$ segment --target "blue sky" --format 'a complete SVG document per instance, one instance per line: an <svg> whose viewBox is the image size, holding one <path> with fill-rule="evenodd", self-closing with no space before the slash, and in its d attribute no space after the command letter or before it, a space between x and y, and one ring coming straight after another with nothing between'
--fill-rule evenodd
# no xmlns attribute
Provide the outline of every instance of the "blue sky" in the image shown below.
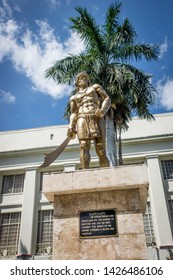
<svg viewBox="0 0 173 280"><path fill-rule="evenodd" d="M65 108L71 89L65 85L57 85L51 80L44 79L44 71L56 61L70 54L77 54L84 50L84 45L70 29L70 22L69 18L76 15L75 6L82 6L87 8L99 24L103 24L105 12L113 0L0 0L0 131L21 129L63 124L68 123L63 118ZM152 82L156 88L158 93L157 103L152 109L152 114L168 112L173 112L173 19L172 15L173 7L173 0L121 0L122 6L121 19L128 17L132 23L138 35L137 42L155 44L160 46L159 61L150 62L140 61L134 65L144 71L153 75Z"/></svg>

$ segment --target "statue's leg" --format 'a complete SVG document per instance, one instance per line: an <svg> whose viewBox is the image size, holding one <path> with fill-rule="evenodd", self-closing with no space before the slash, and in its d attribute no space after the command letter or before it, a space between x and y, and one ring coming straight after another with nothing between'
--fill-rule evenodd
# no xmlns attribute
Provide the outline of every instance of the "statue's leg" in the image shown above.
<svg viewBox="0 0 173 280"><path fill-rule="evenodd" d="M90 148L90 140L88 139L84 140L80 140L80 157L81 165L82 169L86 169L89 168L90 160L90 152L89 154Z"/></svg>
<svg viewBox="0 0 173 280"><path fill-rule="evenodd" d="M96 152L99 158L99 161L100 167L109 167L109 163L108 159L106 155L106 151L105 142L102 138L98 137L100 138L95 138L94 141Z"/></svg>

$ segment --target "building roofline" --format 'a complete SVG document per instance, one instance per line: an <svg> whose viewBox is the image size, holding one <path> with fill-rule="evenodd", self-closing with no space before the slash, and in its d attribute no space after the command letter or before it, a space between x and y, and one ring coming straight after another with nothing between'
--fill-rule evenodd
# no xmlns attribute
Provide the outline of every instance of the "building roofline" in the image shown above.
<svg viewBox="0 0 173 280"><path fill-rule="evenodd" d="M19 133L30 131L37 131L51 129L57 129L57 127L60 128L65 128L69 125L67 124L65 125L60 125L46 126L40 127L30 128L22 129L10 130L0 131L0 135L4 134L8 134Z"/></svg>
<svg viewBox="0 0 173 280"><path fill-rule="evenodd" d="M19 133L30 131L35 131L51 129L57 129L57 127L60 128L65 128L69 125L67 124L63 124L65 125L60 125L46 126L31 128L22 129L10 130L0 131L0 135L6 134ZM173 116L173 112L167 112L169 113L164 113L154 114L152 115L156 118L168 116ZM135 120L145 120L138 117L139 116L134 116L132 119L132 121Z"/></svg>

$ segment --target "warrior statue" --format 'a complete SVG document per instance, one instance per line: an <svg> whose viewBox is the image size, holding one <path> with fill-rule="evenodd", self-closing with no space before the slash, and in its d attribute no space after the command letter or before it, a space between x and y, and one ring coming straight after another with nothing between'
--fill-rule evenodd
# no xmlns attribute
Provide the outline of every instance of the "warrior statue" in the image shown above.
<svg viewBox="0 0 173 280"><path fill-rule="evenodd" d="M109 162L106 155L105 140L105 123L104 116L108 110L111 104L110 99L105 90L98 84L91 85L89 77L86 72L82 72L77 75L76 79L76 83L77 93L70 98L70 108L71 112L69 128L68 129L67 136L71 138L75 138L76 132L79 140L80 146L80 154L81 168L85 169L89 168L90 160L90 148L91 140L93 140L97 154L99 159L99 163L101 167L109 167Z"/></svg>
<svg viewBox="0 0 173 280"><path fill-rule="evenodd" d="M104 116L108 110L111 104L110 99L106 92L101 85L97 84L91 85L89 77L86 72L82 72L77 75L76 79L76 83L77 93L70 98L70 108L71 112L70 121L67 133L67 137L61 145L55 150L48 154L45 154L44 163L40 166L41 168L49 166L62 152L68 144L70 140L75 138L77 133L80 145L80 155L81 167L85 169L89 168L90 160L90 145L92 140L94 141L96 152L99 158L99 162L101 167L109 167L109 162L106 155L105 140L105 121Z"/></svg>

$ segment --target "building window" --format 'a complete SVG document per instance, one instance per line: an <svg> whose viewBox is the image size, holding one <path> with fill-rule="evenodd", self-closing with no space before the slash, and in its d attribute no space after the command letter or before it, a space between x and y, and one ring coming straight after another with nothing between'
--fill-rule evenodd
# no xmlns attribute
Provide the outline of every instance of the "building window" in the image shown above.
<svg viewBox="0 0 173 280"><path fill-rule="evenodd" d="M20 231L21 215L21 213L20 212L16 212L14 213L6 213L0 214L0 256L3 257L7 257L16 256L18 252L19 235Z"/></svg>
<svg viewBox="0 0 173 280"><path fill-rule="evenodd" d="M1 192L2 194L19 193L23 192L24 184L24 174L18 174L14 175L5 175L3 178L2 192Z"/></svg>
<svg viewBox="0 0 173 280"><path fill-rule="evenodd" d="M163 160L165 161L161 161L162 168L164 180L166 180L173 179L173 160Z"/></svg>
<svg viewBox="0 0 173 280"><path fill-rule="evenodd" d="M38 226L37 237L36 254L41 255L48 254L46 255L51 255L52 253L53 232L53 210L40 210L38 214Z"/></svg>
<svg viewBox="0 0 173 280"><path fill-rule="evenodd" d="M146 211L143 218L144 220L144 228L146 239L147 246L151 246L155 245L155 239L153 225L151 211L150 203L148 202L146 206Z"/></svg>

